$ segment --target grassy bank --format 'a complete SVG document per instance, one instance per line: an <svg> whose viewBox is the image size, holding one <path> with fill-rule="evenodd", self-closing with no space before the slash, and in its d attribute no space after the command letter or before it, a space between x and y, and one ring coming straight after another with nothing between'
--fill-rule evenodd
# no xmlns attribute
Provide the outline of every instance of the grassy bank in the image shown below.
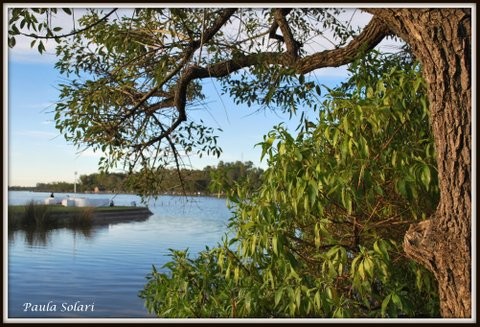
<svg viewBox="0 0 480 327"><path fill-rule="evenodd" d="M85 228L97 224L105 224L123 221L128 221L143 220L152 214L147 208L141 207L116 206L114 207L66 207L59 205L51 205L37 204L31 202L26 205L17 205L8 207L8 225L10 230L38 228L46 229L63 227L78 228Z"/></svg>
<svg viewBox="0 0 480 327"><path fill-rule="evenodd" d="M92 216L90 210L84 210L88 208L71 208L72 210L66 210L60 206L52 206L40 204L35 204L33 201L26 205L14 206L9 206L8 211L8 225L10 230L23 229L32 229L36 228L45 229L49 229L63 227L69 227L73 228L78 227L88 227L92 225ZM62 219L60 218L68 214L68 219Z"/></svg>

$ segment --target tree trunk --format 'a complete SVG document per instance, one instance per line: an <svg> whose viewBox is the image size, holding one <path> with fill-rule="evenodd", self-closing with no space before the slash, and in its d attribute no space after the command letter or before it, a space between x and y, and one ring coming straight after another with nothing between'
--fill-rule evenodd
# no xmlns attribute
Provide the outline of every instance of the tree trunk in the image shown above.
<svg viewBox="0 0 480 327"><path fill-rule="evenodd" d="M432 271L438 283L440 300L440 312L443 317L471 317L471 104L471 14L469 9L446 9L373 9L369 11L384 21L392 31L406 41L412 48L414 54L422 64L424 77L428 84L428 96L437 157L440 192L440 202L434 216L428 220L411 226L405 236L404 247L406 254Z"/></svg>

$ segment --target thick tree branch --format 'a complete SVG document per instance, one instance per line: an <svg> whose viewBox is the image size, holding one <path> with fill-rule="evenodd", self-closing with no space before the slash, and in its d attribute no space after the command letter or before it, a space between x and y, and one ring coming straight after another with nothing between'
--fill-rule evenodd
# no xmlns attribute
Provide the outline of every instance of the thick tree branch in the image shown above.
<svg viewBox="0 0 480 327"><path fill-rule="evenodd" d="M292 60L294 60L298 57L299 44L294 38L285 16L291 10L286 11L283 9L274 9L273 13L275 21L280 29L281 30L288 54L291 56Z"/></svg>
<svg viewBox="0 0 480 327"><path fill-rule="evenodd" d="M361 53L371 50L382 40L391 33L387 25L386 25L379 19L374 16L369 23L360 34L356 37L345 47L332 50L328 50L305 57L299 60L296 65L296 71L301 74L305 74L319 68L330 67L338 67L350 63Z"/></svg>
<svg viewBox="0 0 480 327"><path fill-rule="evenodd" d="M151 105L146 108L144 110L147 115L151 115L152 114L159 109L172 108L174 103L174 98L172 97L168 97L170 98L166 98L159 102Z"/></svg>
<svg viewBox="0 0 480 327"><path fill-rule="evenodd" d="M305 74L319 68L328 67L336 67L352 62L359 53L373 49L385 36L389 35L389 29L384 23L374 17L363 31L346 46L342 48L320 52L297 60L293 62L289 53L267 52L245 55L239 55L230 60L225 61L210 65L206 67L192 66L186 69L178 82L175 97L175 105L180 112L185 112L186 96L186 90L188 85L192 80L213 77L223 77L243 68L260 64L266 64L279 65L295 69L298 74Z"/></svg>
<svg viewBox="0 0 480 327"><path fill-rule="evenodd" d="M279 27L278 21L275 19L272 24L268 32L269 34L269 38L275 39L280 41L284 43L284 39L282 35L276 34L276 32ZM284 8L280 9L274 9L275 12L277 10L280 11L282 15L286 16L292 9L290 8Z"/></svg>
<svg viewBox="0 0 480 327"><path fill-rule="evenodd" d="M388 27L378 19L373 18L363 31L346 46L342 48L320 52L300 59L296 58L292 60L292 56L288 48L292 46L291 42L295 42L291 34L288 41L287 52L265 52L246 55L237 55L232 59L220 62L203 67L192 65L184 69L177 83L173 103L179 114L170 127L157 136L139 146L147 147L161 140L171 133L187 118L185 109L188 85L192 80L216 77L223 77L241 69L259 64L276 65L292 68L299 74L305 74L319 68L328 67L337 67L351 62L361 53L372 49L386 36L390 33ZM226 9L210 28L205 31L204 38L205 43L212 39L215 34L228 20L235 11L234 9ZM201 43L195 40L186 51L184 58L174 71L166 77L170 79L183 68ZM144 103L147 99L155 94L161 85L159 85L146 94L132 110L133 112ZM282 18L278 17L277 24L281 28L282 22ZM277 12L277 16L282 15L284 21L284 12Z"/></svg>
<svg viewBox="0 0 480 327"><path fill-rule="evenodd" d="M137 104L130 110L134 112L146 101L160 90L162 86L170 80L186 65L193 55L194 53L202 44L199 39L191 42L189 47L185 50L183 58L173 71L172 71L158 84L141 98ZM210 28L206 29L203 35L203 44L208 43L220 29L230 18L234 14L236 10L235 8L226 8L221 14ZM180 122L186 120L185 105L184 103L183 106L176 106L179 112L179 116ZM180 103L181 101L176 99L179 97L175 94L175 103ZM182 90L184 91L184 95L186 98L186 86Z"/></svg>

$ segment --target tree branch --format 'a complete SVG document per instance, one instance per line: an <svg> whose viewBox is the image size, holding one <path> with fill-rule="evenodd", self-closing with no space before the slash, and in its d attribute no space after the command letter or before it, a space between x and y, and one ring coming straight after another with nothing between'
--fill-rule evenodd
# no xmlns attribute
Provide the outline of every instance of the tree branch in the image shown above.
<svg viewBox="0 0 480 327"><path fill-rule="evenodd" d="M275 21L280 29L282 33L283 37L282 38L285 43L287 49L287 53L291 56L292 60L295 60L298 56L298 52L300 45L294 38L285 16L292 10L290 9L287 10L283 9L274 9L273 13Z"/></svg>
<svg viewBox="0 0 480 327"><path fill-rule="evenodd" d="M104 21L116 11L119 9L115 8L108 13L103 17L97 21L89 25L84 28L79 30L75 30L67 34L47 36L41 36L34 34L28 34L21 32L20 35L21 35L37 39L52 39L63 38L75 35L87 30L99 24Z"/></svg>
<svg viewBox="0 0 480 327"><path fill-rule="evenodd" d="M163 128L161 134L156 137L153 138L148 141L141 144L138 144L133 147L137 149L138 150L142 150L148 147L149 146L154 144L169 136L186 118L179 115L168 129Z"/></svg>
<svg viewBox="0 0 480 327"><path fill-rule="evenodd" d="M290 53L268 52L258 53L247 55L240 54L229 60L210 65L206 67L191 66L184 71L183 75L178 82L175 97L175 105L180 112L184 112L186 100L186 92L187 86L192 80L215 77L223 77L243 68L259 64L273 64L293 68L300 74L305 74L319 68L328 67L337 67L353 61L358 54L372 49L386 36L390 33L388 27L378 19L373 18L363 31L346 46L342 48L332 50L328 50L299 59L292 63Z"/></svg>
<svg viewBox="0 0 480 327"><path fill-rule="evenodd" d="M199 40L196 40L191 42L189 47L185 50L183 58L178 66L171 72L158 84L142 97L139 101L131 110L133 112L137 110L140 106L152 96L166 83L172 78L186 65L193 55L194 53L202 44ZM212 27L206 29L204 35L203 33L203 44L208 43L220 29L230 18L237 10L233 8L228 8L223 11L221 15L217 18ZM185 98L183 101L183 105L178 105L176 106L179 113L179 118L180 122L176 125L186 120L185 105ZM178 99L178 90L175 95L175 103L182 103L182 99ZM183 92L184 98L186 97L186 85L183 87L179 87Z"/></svg>
<svg viewBox="0 0 480 327"><path fill-rule="evenodd" d="M280 41L283 42L284 42L284 37L280 35L276 34L276 32L279 26L277 19L275 19L272 24L268 32L269 34L269 38L275 39ZM274 11L280 11L280 14L284 16L285 16L293 9L287 8L283 8L281 9L274 9Z"/></svg>
<svg viewBox="0 0 480 327"><path fill-rule="evenodd" d="M167 133L163 126L161 122L158 118L154 116L154 118L160 128L166 139L169 144L170 148L171 148L173 153L176 166L177 173L183 193L186 197L186 195L185 185L183 177L181 173L181 169L178 152L176 148L175 144L172 140L169 134L166 134Z"/></svg>
<svg viewBox="0 0 480 327"><path fill-rule="evenodd" d="M238 54L234 58L203 67L192 65L185 68L177 83L173 104L177 108L178 116L171 126L158 136L144 143L143 146L149 146L159 141L169 134L187 119L185 108L186 104L187 88L190 82L196 79L224 77L243 68L260 64L277 65L292 68L299 74L305 74L319 68L328 67L337 67L348 63L354 60L358 54L372 49L386 36L390 33L388 27L381 21L374 17L361 33L346 46L338 49L328 50L299 59L292 60L292 56L287 48L287 52L263 52L246 55ZM205 31L204 39L206 44L231 16L236 10L227 8L216 21L213 26ZM199 41L193 41L190 47L185 52L184 58L174 71L167 76L168 80L180 71L200 44ZM134 111L158 90L159 85L146 94L132 110ZM292 36L288 42L290 48L294 41ZM281 28L280 16L277 22Z"/></svg>
<svg viewBox="0 0 480 327"><path fill-rule="evenodd" d="M345 47L332 50L328 50L311 55L303 58L298 61L295 68L298 73L305 74L319 68L330 67L338 67L352 62L358 54L371 50L387 36L391 34L389 28L379 19L374 16L364 30L347 45Z"/></svg>

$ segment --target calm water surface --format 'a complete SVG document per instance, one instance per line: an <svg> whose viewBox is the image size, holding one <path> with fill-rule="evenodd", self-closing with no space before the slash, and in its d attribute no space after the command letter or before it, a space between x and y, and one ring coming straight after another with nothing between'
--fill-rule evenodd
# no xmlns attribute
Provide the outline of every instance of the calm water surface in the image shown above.
<svg viewBox="0 0 480 327"><path fill-rule="evenodd" d="M215 246L225 233L230 214L224 199L201 197L188 198L168 196L163 196L154 201L149 201L149 208L154 213L147 221L114 224L107 226L94 227L86 233L64 229L57 229L44 234L33 235L20 231L8 234L8 313L10 318L21 317L80 317L84 318L149 317L144 307L143 300L138 297L138 293L146 283L146 276L152 269L152 264L159 268L168 261L169 248L180 249L189 249L192 255L208 246ZM23 204L31 200L42 201L49 193L16 192L10 191L9 196L9 204ZM140 204L140 199L132 195L117 195L114 200L116 205L127 205L134 201ZM93 305L94 311L79 311L81 305ZM34 305L39 309L56 311L31 312ZM74 308L77 301L76 310L60 312L65 309ZM103 195L87 195L91 197L110 197ZM23 310L31 304L30 310ZM62 193L55 197L64 197Z"/></svg>

